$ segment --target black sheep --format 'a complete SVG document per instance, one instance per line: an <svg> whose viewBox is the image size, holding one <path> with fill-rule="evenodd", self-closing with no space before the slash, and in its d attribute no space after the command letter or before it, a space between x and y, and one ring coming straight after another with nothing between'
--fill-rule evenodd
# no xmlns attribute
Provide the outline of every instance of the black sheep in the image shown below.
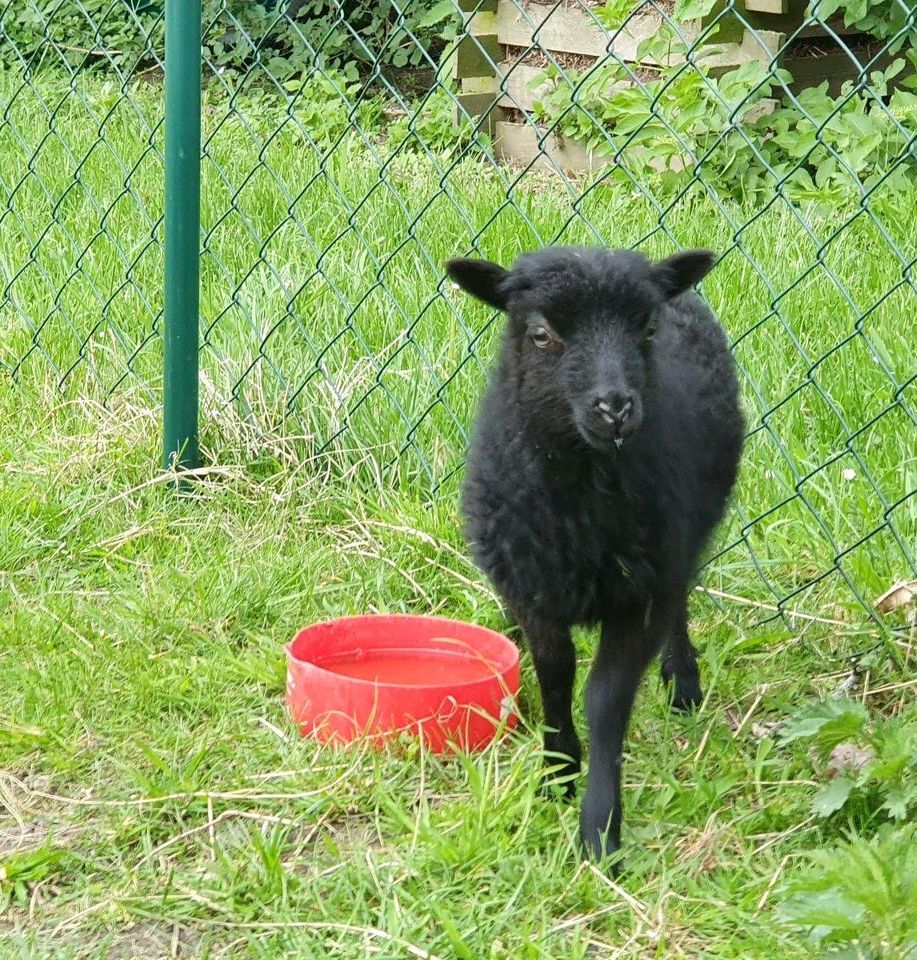
<svg viewBox="0 0 917 960"><path fill-rule="evenodd" d="M695 651L688 634L687 599L704 545L724 511L738 468L744 432L734 368L725 335L707 306L690 288L710 270L716 257L707 251L686 251L654 264L637 252L550 247L521 257L510 272L487 260L457 259L446 264L450 275L467 293L508 314L501 356L480 413L468 459L463 499L467 535L475 558L526 635L539 681L546 724L545 749L568 759L567 773L580 770L581 748L570 711L576 661L570 631L574 625L601 623L601 638L587 685L586 706L591 739L588 785L581 815L581 836L586 852L595 859L619 849L621 820L620 773L623 739L638 684L650 660L666 645L661 668L677 708L692 708L702 699Z"/></svg>

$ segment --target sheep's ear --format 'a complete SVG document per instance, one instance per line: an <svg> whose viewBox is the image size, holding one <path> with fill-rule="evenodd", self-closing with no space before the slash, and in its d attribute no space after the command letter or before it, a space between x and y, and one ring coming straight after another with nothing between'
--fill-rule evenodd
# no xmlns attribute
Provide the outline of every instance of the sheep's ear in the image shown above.
<svg viewBox="0 0 917 960"><path fill-rule="evenodd" d="M706 250L689 250L674 255L654 265L652 269L654 278L668 298L676 296L700 281L711 270L717 258L713 252Z"/></svg>
<svg viewBox="0 0 917 960"><path fill-rule="evenodd" d="M505 310L507 301L501 287L504 280L509 276L509 272L497 264L486 260L459 258L446 262L446 269L450 277L464 290L478 299L500 310Z"/></svg>

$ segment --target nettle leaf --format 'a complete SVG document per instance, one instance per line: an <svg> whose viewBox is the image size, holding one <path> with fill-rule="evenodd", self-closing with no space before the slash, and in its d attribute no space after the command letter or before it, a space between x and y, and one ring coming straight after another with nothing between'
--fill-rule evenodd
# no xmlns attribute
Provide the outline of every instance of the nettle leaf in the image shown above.
<svg viewBox="0 0 917 960"><path fill-rule="evenodd" d="M705 17L713 10L717 3L717 0L676 0L674 8L674 16L680 20L686 20L699 19Z"/></svg>
<svg viewBox="0 0 917 960"><path fill-rule="evenodd" d="M537 72L526 84L526 89L529 91L533 91L546 84L551 82L553 79L548 70Z"/></svg>
<svg viewBox="0 0 917 960"><path fill-rule="evenodd" d="M605 6L594 8L593 12L596 17L606 28L615 29L619 28L633 12L634 6L632 0L606 0Z"/></svg>
<svg viewBox="0 0 917 960"><path fill-rule="evenodd" d="M908 809L912 802L916 799L913 791L909 791L903 788L892 788L887 791L885 801L882 808L888 811L890 818L897 820L903 820L907 817Z"/></svg>
<svg viewBox="0 0 917 960"><path fill-rule="evenodd" d="M917 780L917 710L912 713L886 720L878 726L872 739L872 743L877 755L869 769L870 774L877 779L887 781L894 780L906 775L907 771L912 770Z"/></svg>
<svg viewBox="0 0 917 960"><path fill-rule="evenodd" d="M809 705L803 708L796 717L788 721L783 727L780 734L780 744L787 744L799 740L812 740L823 752L828 752L839 743L848 739L855 739L865 726L867 718L866 708L858 701L839 698Z"/></svg>
<svg viewBox="0 0 917 960"><path fill-rule="evenodd" d="M799 108L807 118L813 121L825 120L836 112L836 105L834 100L828 93L829 85L826 80L817 86L806 88L799 93L797 100Z"/></svg>
<svg viewBox="0 0 917 960"><path fill-rule="evenodd" d="M427 13L420 17L415 26L423 29L437 25L443 21L456 15L458 11L456 6L453 0L440 0L440 2L434 4Z"/></svg>
<svg viewBox="0 0 917 960"><path fill-rule="evenodd" d="M860 172L877 149L882 145L884 138L881 134L871 134L850 145L844 157L847 166L856 172Z"/></svg>
<svg viewBox="0 0 917 960"><path fill-rule="evenodd" d="M818 163L815 174L815 182L818 187L823 187L829 184L832 178L839 171L839 163L830 157ZM819 730L818 736L821 736L823 730Z"/></svg>
<svg viewBox="0 0 917 960"><path fill-rule="evenodd" d="M848 0L845 6L845 25L850 26L863 19L867 15L869 7L868 0Z"/></svg>
<svg viewBox="0 0 917 960"><path fill-rule="evenodd" d="M813 813L821 817L826 817L840 809L846 802L854 786L854 782L848 778L842 777L833 781L817 793L813 799L811 807Z"/></svg>
<svg viewBox="0 0 917 960"><path fill-rule="evenodd" d="M837 890L828 889L809 891L798 895L785 902L779 912L783 919L799 926L811 928L819 940L831 932L856 933L866 913L865 906L850 899Z"/></svg>
<svg viewBox="0 0 917 960"><path fill-rule="evenodd" d="M839 10L844 6L845 0L816 0L810 7L810 12L815 14L820 20L826 20Z"/></svg>

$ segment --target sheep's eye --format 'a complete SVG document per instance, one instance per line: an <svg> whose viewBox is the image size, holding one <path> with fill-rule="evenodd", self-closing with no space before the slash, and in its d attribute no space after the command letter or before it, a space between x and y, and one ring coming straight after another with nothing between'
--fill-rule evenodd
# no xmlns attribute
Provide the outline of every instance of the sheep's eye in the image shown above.
<svg viewBox="0 0 917 960"><path fill-rule="evenodd" d="M650 323L645 327L644 332L644 341L650 341L655 337L657 330L656 324Z"/></svg>
<svg viewBox="0 0 917 960"><path fill-rule="evenodd" d="M532 340L537 347L544 349L548 347L552 344L554 339L548 330L543 327L537 327L532 334Z"/></svg>

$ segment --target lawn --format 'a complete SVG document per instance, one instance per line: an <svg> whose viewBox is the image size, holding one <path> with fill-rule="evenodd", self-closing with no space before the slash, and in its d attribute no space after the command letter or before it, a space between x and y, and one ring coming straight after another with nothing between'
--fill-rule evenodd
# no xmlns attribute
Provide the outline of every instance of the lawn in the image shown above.
<svg viewBox="0 0 917 960"><path fill-rule="evenodd" d="M810 958L818 951L779 911L790 885L809 875L809 853L841 842L882 843L880 803L867 790L830 817L812 811L813 797L828 777L804 740L787 742L777 728L810 701L847 693L867 706L871 722L913 733L914 652L905 634L880 630L862 605L910 574L909 553L917 539L913 403L912 289L902 276L916 249L907 200L876 192L869 208L793 210L775 203L744 227L752 208L722 207L697 189L670 207L618 183L586 191L548 176L499 171L477 156L448 160L348 134L324 157L260 106L207 110L202 317L205 332L203 438L207 469L184 496L158 472L159 342L150 332L160 304L158 91L137 88L128 102L108 83L37 86L52 115L10 74L2 74L0 268L5 288L0 333L0 958L228 957L539 958L621 957ZM524 658L521 729L480 756L438 759L406 744L381 752L324 750L297 737L283 712L284 645L298 626L318 618L369 610L436 612L506 629L495 599L465 556L454 502L465 437L496 341L489 315L442 285L442 260L471 248L503 262L528 247L557 239L669 250L672 242L729 251L703 288L734 340L751 431L737 500L691 610L708 696L696 716L672 716L654 670L637 704L625 766L627 871L617 882L578 859L576 809L540 791L539 712L532 664ZM858 917L864 940L890 944L907 923L907 895L889 892L889 907ZM594 637L578 636L582 683Z"/></svg>

